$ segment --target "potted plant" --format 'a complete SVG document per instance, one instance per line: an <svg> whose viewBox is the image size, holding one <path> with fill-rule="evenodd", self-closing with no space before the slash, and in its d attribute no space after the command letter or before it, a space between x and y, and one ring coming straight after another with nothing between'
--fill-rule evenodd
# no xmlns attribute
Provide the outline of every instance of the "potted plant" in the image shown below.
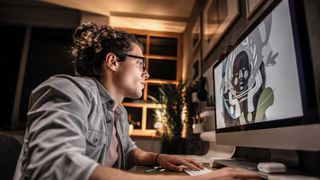
<svg viewBox="0 0 320 180"><path fill-rule="evenodd" d="M186 153L189 154L203 155L204 154L208 151L209 146L208 142L205 142L200 139L200 133L201 129L202 123L199 113L200 113L199 106L200 106L199 102L195 102L192 97L192 95L198 91L198 84L197 84L186 87L186 92L184 97L185 101L184 100L187 111L186 110L187 122L187 127L186 148ZM195 124L197 124L197 126L201 126L199 128L195 128ZM195 129L199 130L195 132Z"/></svg>
<svg viewBox="0 0 320 180"><path fill-rule="evenodd" d="M177 85L171 84L165 84L160 86L158 99L151 96L148 97L154 102L160 105L160 108L154 109L155 125L155 129L156 127L158 133L162 139L162 148L161 152L169 154L183 154L184 152L182 137L183 122L182 117L183 109L185 104L184 102L185 84L180 80Z"/></svg>

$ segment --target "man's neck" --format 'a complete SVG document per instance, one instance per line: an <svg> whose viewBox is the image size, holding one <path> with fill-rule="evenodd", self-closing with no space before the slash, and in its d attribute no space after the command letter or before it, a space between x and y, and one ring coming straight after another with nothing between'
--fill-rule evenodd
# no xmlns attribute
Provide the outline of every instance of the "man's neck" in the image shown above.
<svg viewBox="0 0 320 180"><path fill-rule="evenodd" d="M119 94L116 87L112 82L111 80L108 80L105 78L100 80L99 81L108 93L111 98L115 101L115 106L114 104L113 110L115 110L122 102L124 98L123 96Z"/></svg>

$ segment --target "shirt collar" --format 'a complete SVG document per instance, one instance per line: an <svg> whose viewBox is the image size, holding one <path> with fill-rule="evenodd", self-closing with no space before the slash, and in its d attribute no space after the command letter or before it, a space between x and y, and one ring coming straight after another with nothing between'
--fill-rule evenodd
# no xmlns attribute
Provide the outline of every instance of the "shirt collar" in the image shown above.
<svg viewBox="0 0 320 180"><path fill-rule="evenodd" d="M101 98L102 104L107 104L107 106L109 109L113 109L115 105L115 101L112 98L108 93L107 91L97 79L93 78L92 78L96 83L98 88L99 94ZM121 114L124 110L125 109L121 103L119 106L115 108L114 112L118 115L122 115Z"/></svg>
<svg viewBox="0 0 320 180"><path fill-rule="evenodd" d="M121 105L119 105L119 106L115 108L114 113L119 116L121 115L121 111L122 112L124 107Z"/></svg>
<svg viewBox="0 0 320 180"><path fill-rule="evenodd" d="M115 101L112 98L108 93L107 91L97 79L93 78L92 78L96 83L98 88L99 94L101 98L102 104L107 104L107 107L111 109L113 109L115 105ZM118 109L117 107L116 109Z"/></svg>

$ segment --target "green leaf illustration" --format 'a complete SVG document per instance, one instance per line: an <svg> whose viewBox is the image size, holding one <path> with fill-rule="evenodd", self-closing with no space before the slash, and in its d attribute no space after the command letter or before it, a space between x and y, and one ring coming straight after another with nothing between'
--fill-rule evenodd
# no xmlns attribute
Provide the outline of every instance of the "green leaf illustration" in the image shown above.
<svg viewBox="0 0 320 180"><path fill-rule="evenodd" d="M265 89L264 90L261 94L258 101L257 111L256 115L255 122L259 122L263 120L265 113L266 110L272 105L274 101L274 97L273 90L269 87Z"/></svg>

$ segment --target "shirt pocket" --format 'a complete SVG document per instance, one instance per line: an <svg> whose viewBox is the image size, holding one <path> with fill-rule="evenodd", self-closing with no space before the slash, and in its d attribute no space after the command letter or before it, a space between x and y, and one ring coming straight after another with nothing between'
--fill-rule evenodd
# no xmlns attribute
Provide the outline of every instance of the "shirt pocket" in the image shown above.
<svg viewBox="0 0 320 180"><path fill-rule="evenodd" d="M89 147L96 148L100 147L106 144L106 139L107 139L105 134L101 132L94 130L88 130L88 132L86 140L87 140L87 144Z"/></svg>

